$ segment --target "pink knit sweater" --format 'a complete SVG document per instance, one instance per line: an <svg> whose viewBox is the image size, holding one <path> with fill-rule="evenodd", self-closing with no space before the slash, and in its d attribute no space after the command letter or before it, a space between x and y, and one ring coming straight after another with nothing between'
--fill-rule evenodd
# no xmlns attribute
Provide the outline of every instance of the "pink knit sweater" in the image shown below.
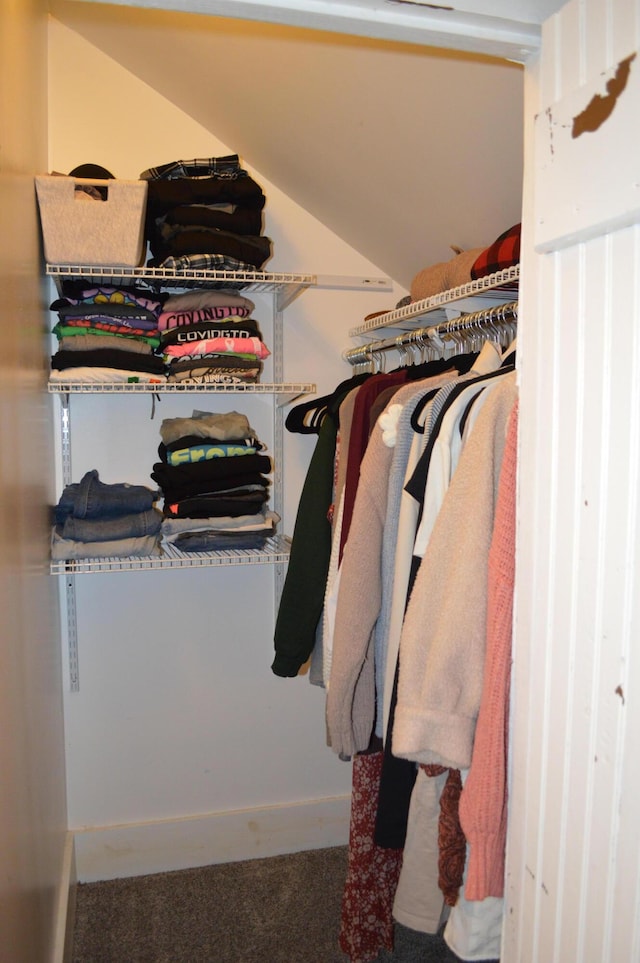
<svg viewBox="0 0 640 963"><path fill-rule="evenodd" d="M515 571L515 526L518 401L516 401L509 420L497 499L493 533L489 555L486 650L483 688L475 735L471 766L461 795L459 807L460 821L470 848L465 893L468 900L481 900L488 896L501 897L504 891L504 878L507 802L506 774L508 743L508 716L511 656L513 599Z"/></svg>

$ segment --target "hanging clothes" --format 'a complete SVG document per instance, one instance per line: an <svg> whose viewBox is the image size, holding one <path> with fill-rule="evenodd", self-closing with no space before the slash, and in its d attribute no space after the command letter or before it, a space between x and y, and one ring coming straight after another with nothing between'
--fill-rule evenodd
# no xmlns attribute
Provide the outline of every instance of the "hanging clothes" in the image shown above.
<svg viewBox="0 0 640 963"><path fill-rule="evenodd" d="M398 697L393 734L393 751L397 755L420 762L469 768L475 725L482 688L486 633L488 551L491 541L499 477L506 436L506 425L517 395L514 371L495 384L463 449L457 469L435 523L411 593L401 635Z"/></svg>
<svg viewBox="0 0 640 963"><path fill-rule="evenodd" d="M370 742L376 716L374 630L379 613L383 585L396 584L394 574L381 572L382 535L387 517L390 467L394 450L385 447L384 440L398 442L396 431L404 405L410 405L414 414L420 399L440 396L438 406L423 405L426 421L434 431L416 445L409 475L413 479L419 452L431 443L430 460L424 476L424 488L428 495L427 507L437 518L438 504L443 502L463 449L463 439L470 437L491 387L513 376L511 370L500 370L501 354L487 346L484 360L468 376L452 380L448 376L434 396L436 383L406 386L396 390L373 432L362 461L351 526L340 571L331 672L327 695L327 722L330 742L335 751L347 756L363 750ZM452 876L443 865L443 827L457 821L457 795L444 822L440 804L452 779L460 781L459 770L442 767L432 774L422 772L417 793L409 779L404 802L411 801L411 815L406 818L407 845L401 832L400 848L388 852L405 851L392 913L399 922L424 932L437 933L445 914L445 901L456 903L463 877L466 849L460 827L456 861L457 869ZM424 519L424 504L413 512L413 525L408 524L406 578L408 586L411 560L423 553L414 543L419 521ZM493 947L487 942L485 959L492 956ZM376 846L380 826L374 826L374 842ZM393 548L399 551L396 533ZM403 614L407 599L401 597ZM458 935L458 949L463 949ZM489 370L483 373L483 362Z"/></svg>
<svg viewBox="0 0 640 963"><path fill-rule="evenodd" d="M389 477L395 450L383 442L380 420L367 448L360 470L360 483L354 503L354 530L347 540L342 565L336 611L331 676L327 699L327 720L330 744L336 753L350 755L367 747L374 727L377 700L377 718L381 720L383 713L383 670L379 667L376 696L374 663L385 662L385 646L390 636L390 628L384 640L382 632L378 633L378 649L374 655L374 631L382 609L383 593L387 592L387 610L392 613L392 592L397 602L396 617L389 615L389 626L401 623L405 605L410 561L415 534L415 517L406 521L401 512L389 500ZM395 395L392 404L401 406L452 383L450 373L409 385ZM387 559L382 552L382 543L386 533L395 529L390 517L399 519L393 542L387 541ZM395 565L401 555L402 543L405 547L404 576ZM419 506L412 500L406 499L407 512L416 515ZM477 361L479 369L472 369L476 375L486 362ZM401 528L405 542L401 543L397 533ZM417 452L423 442L418 436ZM395 664L395 644L391 654ZM499 355L493 361L499 364Z"/></svg>
<svg viewBox="0 0 640 963"><path fill-rule="evenodd" d="M385 444L379 427L372 436L362 461L350 533L345 545L336 610L330 680L327 695L327 721L330 745L336 753L349 756L367 747L374 729L375 717L375 701L373 631L380 609L384 578L380 563L387 502L389 471L394 449ZM393 403L401 405L425 390L425 383L413 383L396 392ZM437 387L450 376L442 375L429 381L428 390Z"/></svg>
<svg viewBox="0 0 640 963"><path fill-rule="evenodd" d="M479 351L365 376L364 382L350 384L329 404L331 427L322 445L327 415L323 413L315 455L322 464L323 488L315 509L322 536L312 543L306 533L302 552L314 552L313 611L305 611L306 594L289 595L277 616L295 642L288 672L282 672L282 640L276 632L276 674L294 674L312 652L312 680L326 687L327 742L341 758L351 760L353 781L349 865L341 922L341 947L353 963L365 963L391 947L394 922L431 936L436 947L460 960L492 960L498 956L502 914L500 821L504 816L503 784L499 782L499 804L488 798L490 782L481 760L470 782L471 751L488 667L495 664L486 699L498 689L504 702L505 640L498 634L489 648L490 619L504 630L509 612L493 617L491 599L505 596L488 582L497 572L509 593L508 562L490 562L507 427L517 418L514 354L487 340ZM493 758L504 746L504 705L501 713L484 709L486 751ZM295 568L293 551L288 573L289 589L302 587L306 576ZM305 486L305 512L313 505L313 459ZM301 413L301 428L314 431L316 414L312 406ZM311 519L301 518L302 501L295 527L304 533ZM497 825L494 847L486 842ZM498 737L493 729L496 718L502 730ZM306 645L299 646L301 623Z"/></svg>
<svg viewBox="0 0 640 963"><path fill-rule="evenodd" d="M485 658L488 620L489 553L496 529L495 518L501 479L507 492L513 487L513 461L503 474L502 467L508 424L513 428L517 392L514 373L509 373L490 390L464 448L420 566L407 609L400 646L398 700L392 736L394 754L417 761L462 769L464 781L469 767L485 672ZM483 893L487 898L468 904L461 892L445 927L445 939L462 960L487 959L498 955L502 906L499 892ZM429 854L424 834L416 833L411 825L412 813L421 809L422 799L427 793L426 780L418 778L413 789L407 834L412 846L412 859L404 862L397 892L411 892L413 867ZM478 834L476 841L476 866L483 867L482 843L485 837ZM414 920L415 927L430 933L431 920L425 911L421 926ZM401 919L403 911L401 903L394 910ZM479 764L486 770L488 759ZM509 451L516 451L512 440ZM498 806L498 825L502 813Z"/></svg>
<svg viewBox="0 0 640 963"><path fill-rule="evenodd" d="M518 403L517 399L510 415L498 492L493 533L488 562L487 635L483 683L470 768L460 801L460 820L470 848L465 893L468 900L481 900L488 896L503 896L507 813L507 758L513 603L515 575L515 536Z"/></svg>
<svg viewBox="0 0 640 963"><path fill-rule="evenodd" d="M318 432L318 440L312 456L300 499L293 533L288 567L276 621L274 640L275 655L271 668L275 675L294 678L311 655L322 610L325 586L331 550L331 526L329 515L333 499L333 484L339 404L353 386L350 379L340 385L326 405L326 410Z"/></svg>

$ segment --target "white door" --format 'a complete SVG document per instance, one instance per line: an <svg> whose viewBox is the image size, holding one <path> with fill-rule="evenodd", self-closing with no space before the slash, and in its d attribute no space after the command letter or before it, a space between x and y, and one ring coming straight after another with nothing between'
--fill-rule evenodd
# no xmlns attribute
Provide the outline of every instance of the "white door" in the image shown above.
<svg viewBox="0 0 640 963"><path fill-rule="evenodd" d="M511 782L503 963L637 963L640 959L640 585L638 580L640 505L640 115L640 4L635 0L573 0L545 24L540 57L527 65L526 99L527 131L521 308L522 316L518 342L521 394L518 550L512 699Z"/></svg>

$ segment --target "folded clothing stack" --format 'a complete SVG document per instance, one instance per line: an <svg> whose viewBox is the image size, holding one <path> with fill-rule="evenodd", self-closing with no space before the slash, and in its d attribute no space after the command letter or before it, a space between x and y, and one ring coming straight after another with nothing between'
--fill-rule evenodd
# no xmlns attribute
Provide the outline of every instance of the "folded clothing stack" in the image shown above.
<svg viewBox="0 0 640 963"><path fill-rule="evenodd" d="M55 383L110 383L133 382L164 383L166 379L164 360L155 354L160 345L158 318L165 296L134 287L120 287L93 285L85 280L66 279L62 282L61 295L49 307L58 314L58 321L52 330L58 340L58 349L51 359L52 370L50 380Z"/></svg>
<svg viewBox="0 0 640 963"><path fill-rule="evenodd" d="M160 348L164 355L169 381L222 384L254 383L259 380L263 361L270 353L264 344L258 323L250 316L254 309L254 303L235 291L219 290L195 290L172 296L167 299L159 316Z"/></svg>
<svg viewBox="0 0 640 963"><path fill-rule="evenodd" d="M214 551L224 549L256 549L262 547L269 536L274 534L278 516L267 508L270 482L266 475L271 472L271 462L245 415L237 412L217 413L194 411L191 417L163 419L160 431L162 441L157 450L161 461L155 464L150 476L162 489L164 518L161 531L163 545L173 545L182 551Z"/></svg>
<svg viewBox="0 0 640 963"><path fill-rule="evenodd" d="M271 239L262 235L262 212L266 199L261 188L241 166L238 154L223 157L171 162L142 172L139 177L148 182L145 234L151 255L148 265L175 271L202 270L258 271L271 255Z"/></svg>
<svg viewBox="0 0 640 963"><path fill-rule="evenodd" d="M52 558L56 560L68 559L141 556L153 556L161 554L159 539L163 514L154 506L159 494L145 486L123 483L107 484L100 481L96 469L86 472L81 481L66 486L55 509L55 525L52 536Z"/></svg>

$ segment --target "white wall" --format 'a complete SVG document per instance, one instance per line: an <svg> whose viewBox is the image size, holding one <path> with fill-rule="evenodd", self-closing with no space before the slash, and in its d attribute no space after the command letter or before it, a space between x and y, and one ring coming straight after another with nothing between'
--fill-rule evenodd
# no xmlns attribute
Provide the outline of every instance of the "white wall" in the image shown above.
<svg viewBox="0 0 640 963"><path fill-rule="evenodd" d="M52 0L52 10L57 18L245 156L267 178L359 252L407 287L422 268L451 257L451 243L467 248L485 245L520 218L522 180L522 69L514 64L421 46L417 35L410 44L377 41L331 32L280 26L230 18L115 4ZM408 5L387 4L389 17L403 16ZM218 96L218 79L232 76L233 84L223 83L224 96ZM430 16L423 6L412 11L421 20ZM470 160L474 176L467 176Z"/></svg>
<svg viewBox="0 0 640 963"><path fill-rule="evenodd" d="M637 183L622 174L624 163L637 158L638 62L609 119L597 130L574 139L563 115L571 104L570 118L605 92L618 63L639 49L640 29L639 5L619 0L572 1L544 27L540 63L527 66L526 115L530 124L539 115L546 173L530 136L526 157L522 321L518 346L521 371L520 485L513 710L513 757L507 876L507 905L503 958L506 963L631 963L640 959L640 826L636 812L640 789L637 749L640 667L638 655L638 540L640 452L640 226L593 234L584 213L594 201L613 211L621 194L637 195ZM553 219L562 209L568 228L580 226L587 238L544 254L534 254L534 236L544 218ZM569 170L563 166L566 153L577 154ZM590 188L582 198L576 191L584 180ZM620 129L620 116L633 118Z"/></svg>
<svg viewBox="0 0 640 963"><path fill-rule="evenodd" d="M53 493L51 428L43 350L45 323L40 286L39 238L33 176L46 162L46 4L34 0L30 3L3 2L0 13L0 252L0 325L2 332L0 359L0 475L2 487L0 548L0 958L8 963L44 963L63 950L57 942L56 916L60 902L62 929L71 863L64 861L66 830L64 752L59 631L55 581L49 576L48 517L46 506Z"/></svg>
<svg viewBox="0 0 640 963"><path fill-rule="evenodd" d="M91 830L77 839L79 879L132 874L347 841L350 768L324 746L324 694L305 678L281 679L270 673L273 648L273 573L269 565L236 568L76 577L80 692L65 692L69 817L73 830ZM173 159L221 155L234 151L66 27L50 21L50 169L66 172L82 162L100 163L122 178L135 177L147 167ZM160 420L208 404L211 410L243 409L263 439L271 439L271 407L268 399L230 396L185 398L166 395L153 422L149 397L72 398L73 479L95 466L103 480L147 484L158 445ZM351 371L339 356L348 343L348 329L371 311L392 306L404 292L398 288L390 294L314 290L303 294L286 313L285 379L315 381L321 394L331 390ZM381 273L268 183L241 158L267 195L264 232L274 240L274 255L267 270L355 275ZM287 498L284 526L290 533L313 439L285 434ZM256 295L257 313L268 337L270 309L264 296Z"/></svg>

